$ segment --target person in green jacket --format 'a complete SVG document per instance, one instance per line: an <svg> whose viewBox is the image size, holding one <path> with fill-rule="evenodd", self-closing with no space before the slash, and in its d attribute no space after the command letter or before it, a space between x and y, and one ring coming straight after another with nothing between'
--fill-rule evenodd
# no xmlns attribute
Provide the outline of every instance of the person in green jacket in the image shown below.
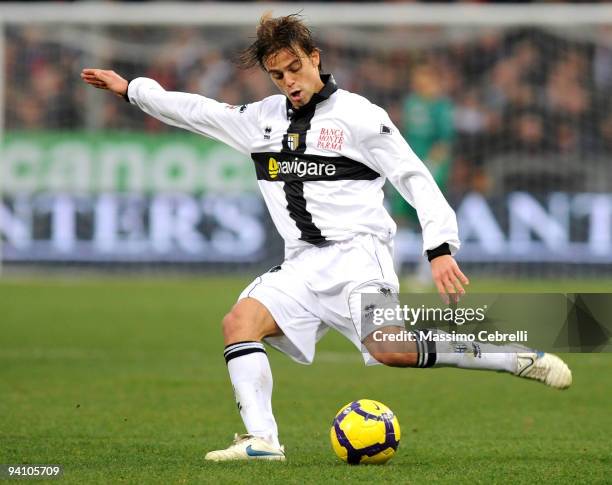
<svg viewBox="0 0 612 485"><path fill-rule="evenodd" d="M435 69L427 64L414 69L411 79L411 93L405 100L403 106L401 130L404 137L418 157L425 163L442 191L446 192L450 176L452 157L452 145L455 133L454 128L453 114L454 106L452 100L445 95L442 84ZM417 222L416 213L402 197L393 197L392 202L392 210L400 224L409 224Z"/></svg>

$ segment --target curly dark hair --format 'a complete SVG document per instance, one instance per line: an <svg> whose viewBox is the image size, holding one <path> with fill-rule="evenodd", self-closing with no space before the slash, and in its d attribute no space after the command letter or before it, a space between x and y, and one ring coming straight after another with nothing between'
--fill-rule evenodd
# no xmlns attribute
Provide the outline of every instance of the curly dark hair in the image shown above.
<svg viewBox="0 0 612 485"><path fill-rule="evenodd" d="M300 50L307 55L320 50L314 43L311 30L305 25L300 14L293 14L275 18L268 12L262 16L256 31L256 40L240 54L239 61L242 67L249 68L259 65L264 71L266 59L282 50L286 49L297 57L300 57Z"/></svg>

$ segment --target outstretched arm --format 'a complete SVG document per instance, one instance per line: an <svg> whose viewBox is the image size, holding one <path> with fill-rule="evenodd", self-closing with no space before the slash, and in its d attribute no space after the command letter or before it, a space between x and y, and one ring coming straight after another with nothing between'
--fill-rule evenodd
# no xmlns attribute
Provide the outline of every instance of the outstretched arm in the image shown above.
<svg viewBox="0 0 612 485"><path fill-rule="evenodd" d="M200 95L180 92L167 91L153 79L139 77L128 81L112 70L92 69L88 68L81 71L81 78L88 84L99 89L105 89L137 106L148 114L167 124L218 140L246 154L250 154L252 142L262 135L258 120L260 102L238 107L225 104Z"/></svg>
<svg viewBox="0 0 612 485"><path fill-rule="evenodd" d="M124 97L127 95L128 81L112 70L107 70L86 68L81 71L81 78L88 84L97 88L108 90L120 97Z"/></svg>

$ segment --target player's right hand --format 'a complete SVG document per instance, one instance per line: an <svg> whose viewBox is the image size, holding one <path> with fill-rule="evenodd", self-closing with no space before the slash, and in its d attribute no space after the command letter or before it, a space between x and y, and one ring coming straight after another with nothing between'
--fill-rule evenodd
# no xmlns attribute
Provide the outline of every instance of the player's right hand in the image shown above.
<svg viewBox="0 0 612 485"><path fill-rule="evenodd" d="M446 304L458 302L461 295L466 294L463 285L469 285L469 280L462 272L453 257L449 255L443 255L431 260L431 266L432 276L439 293Z"/></svg>
<svg viewBox="0 0 612 485"><path fill-rule="evenodd" d="M128 81L112 70L107 70L86 68L81 71L81 78L88 84L97 88L109 90L118 96L122 97L126 95L128 86Z"/></svg>

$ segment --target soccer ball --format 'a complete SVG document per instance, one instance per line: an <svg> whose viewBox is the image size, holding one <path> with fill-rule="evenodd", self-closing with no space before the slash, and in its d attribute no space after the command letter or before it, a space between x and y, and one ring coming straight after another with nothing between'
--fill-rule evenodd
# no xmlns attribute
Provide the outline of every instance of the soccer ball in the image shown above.
<svg viewBox="0 0 612 485"><path fill-rule="evenodd" d="M366 399L362 399L350 403L342 407L335 417L331 428L330 435L333 450L340 459L350 464L384 464L395 454L400 440L400 426L397 418L388 407L377 401Z"/></svg>

